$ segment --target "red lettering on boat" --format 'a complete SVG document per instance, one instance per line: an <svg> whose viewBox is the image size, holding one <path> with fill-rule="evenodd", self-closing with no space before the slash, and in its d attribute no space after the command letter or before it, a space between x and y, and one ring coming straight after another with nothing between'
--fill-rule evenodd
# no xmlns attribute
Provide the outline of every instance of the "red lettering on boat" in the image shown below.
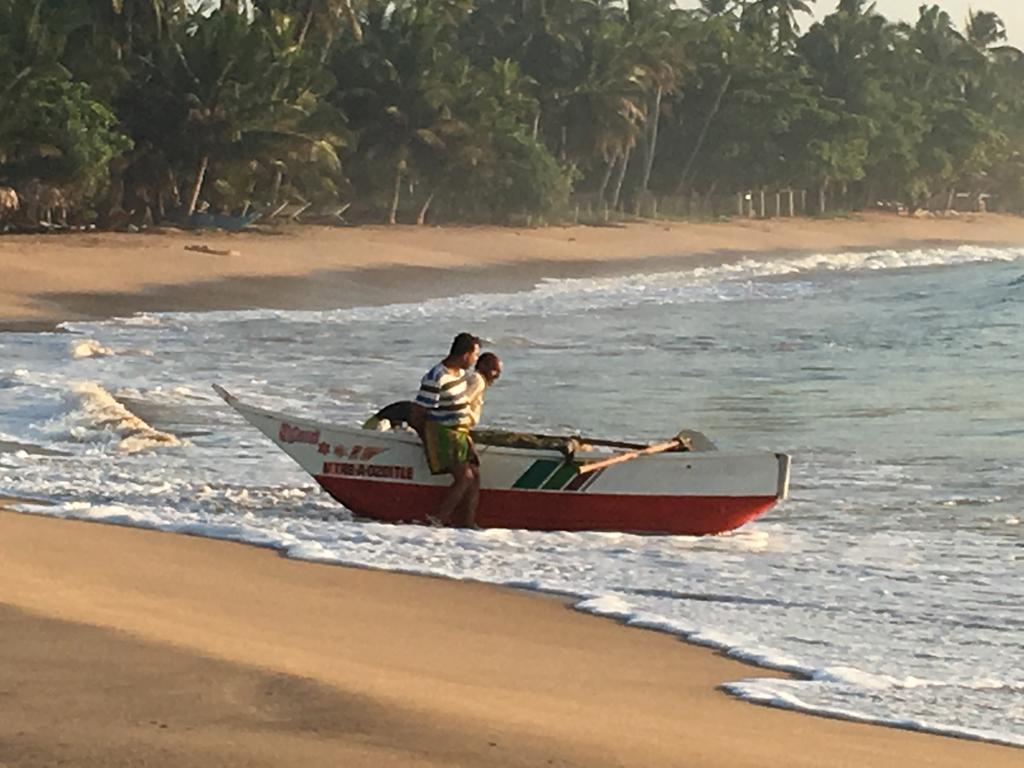
<svg viewBox="0 0 1024 768"><path fill-rule="evenodd" d="M412 480L414 475L412 466L394 465L369 465L346 462L333 462L329 461L323 463L322 474L331 476L362 477L383 479Z"/></svg>
<svg viewBox="0 0 1024 768"><path fill-rule="evenodd" d="M300 443L316 444L320 442L320 431L315 429L304 429L290 424L286 422L282 422L278 434L279 440L284 443Z"/></svg>

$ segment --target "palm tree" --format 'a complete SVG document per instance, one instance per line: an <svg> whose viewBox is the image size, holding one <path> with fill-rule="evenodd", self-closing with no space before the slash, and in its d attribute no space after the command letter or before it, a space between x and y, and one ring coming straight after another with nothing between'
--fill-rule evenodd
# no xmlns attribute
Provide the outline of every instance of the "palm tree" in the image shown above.
<svg viewBox="0 0 1024 768"><path fill-rule="evenodd" d="M279 29L266 14L257 10L251 20L227 4L206 16L194 12L185 23L167 30L166 40L143 63L130 98L133 132L151 151L168 155L179 169L186 158L190 158L192 181L185 208L186 216L194 212L211 167L220 163L225 171L234 164L252 164L265 152L273 155L283 153L282 144L320 164L329 175L341 168L336 149L342 138L326 124L307 131L306 126L318 108L318 94L328 83L316 73L316 59L291 43L286 30Z"/></svg>
<svg viewBox="0 0 1024 768"><path fill-rule="evenodd" d="M644 130L641 136L643 160L638 186L637 211L639 211L640 199L648 190L657 150L664 96L676 93L685 72L692 66L687 58L685 45L695 34L696 26L689 15L681 11L672 0L632 0L627 7L627 16L633 49L646 98L644 122Z"/></svg>
<svg viewBox="0 0 1024 768"><path fill-rule="evenodd" d="M777 47L781 50L793 44L800 30L797 20L797 14L811 14L814 0L753 0L747 6L748 10L764 19L769 26L774 30Z"/></svg>
<svg viewBox="0 0 1024 768"><path fill-rule="evenodd" d="M337 52L330 64L340 88L333 94L337 106L350 117L359 138L358 149L362 160L375 169L382 163L389 164L391 180L387 219L392 224L397 222L403 181L416 181L419 169L432 165L434 155L445 152L447 136L464 129L451 107L456 100L455 85L456 73L466 65L456 48L457 31L469 8L465 0L411 0L387 5L374 5L363 21L363 39ZM369 185L375 185L375 171L367 173Z"/></svg>
<svg viewBox="0 0 1024 768"><path fill-rule="evenodd" d="M966 29L966 40L979 51L986 51L1007 39L1006 28L1001 18L995 13L983 11L979 12L969 11Z"/></svg>

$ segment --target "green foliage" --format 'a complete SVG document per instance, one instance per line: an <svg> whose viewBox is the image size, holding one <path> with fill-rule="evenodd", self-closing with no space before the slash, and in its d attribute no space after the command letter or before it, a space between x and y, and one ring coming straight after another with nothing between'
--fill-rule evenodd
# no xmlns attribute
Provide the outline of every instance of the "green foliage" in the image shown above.
<svg viewBox="0 0 1024 768"><path fill-rule="evenodd" d="M116 118L107 106L93 98L88 84L76 81L59 60L65 41L66 28L60 24L46 25L46 16L55 10L45 2L0 1L0 140L0 182L22 188L33 182L61 187L71 202L86 205L107 184L109 162L131 148L131 141L116 130Z"/></svg>
<svg viewBox="0 0 1024 768"><path fill-rule="evenodd" d="M15 88L6 89L5 109L0 118L0 179L5 177L16 183L39 179L74 192L75 199L87 201L104 188L108 179L108 163L131 147L130 140L113 129L115 117L107 108L90 98L88 86L64 79L24 77Z"/></svg>
<svg viewBox="0 0 1024 768"><path fill-rule="evenodd" d="M1003 20L984 10L973 12L961 30L941 7L925 4L913 24L892 24L867 0L839 0L834 13L809 24L810 0L705 0L693 11L668 0L233 0L0 0L0 184L19 186L33 180L60 190L76 210L98 209L106 220L174 218L197 204L228 212L294 202L332 211L351 203L351 216L369 220L516 220L557 216L573 193L590 195L602 205L637 210L652 196L731 197L753 190L804 189L825 205L870 206L881 200L942 207L958 192L989 196L999 208L1024 209L1024 54L1009 46Z"/></svg>

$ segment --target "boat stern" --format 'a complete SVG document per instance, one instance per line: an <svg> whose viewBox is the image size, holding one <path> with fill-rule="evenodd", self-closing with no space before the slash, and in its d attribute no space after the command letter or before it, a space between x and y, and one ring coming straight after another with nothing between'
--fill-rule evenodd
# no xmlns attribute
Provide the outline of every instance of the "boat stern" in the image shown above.
<svg viewBox="0 0 1024 768"><path fill-rule="evenodd" d="M778 479L776 496L779 501L788 497L789 493L791 458L788 454L780 453L775 453L778 463Z"/></svg>

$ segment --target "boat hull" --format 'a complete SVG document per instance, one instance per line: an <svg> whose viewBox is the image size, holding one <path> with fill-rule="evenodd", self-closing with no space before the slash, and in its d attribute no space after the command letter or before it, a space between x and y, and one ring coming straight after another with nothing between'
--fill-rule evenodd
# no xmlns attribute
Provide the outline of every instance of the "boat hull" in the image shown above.
<svg viewBox="0 0 1024 768"><path fill-rule="evenodd" d="M762 514L777 502L777 496L694 496L602 494L482 488L476 522L481 528L513 528L542 531L613 531L648 534L703 535L720 533L735 529ZM393 523L427 523L427 513L439 508L446 488L433 485L389 483L321 476L316 478L324 490L358 516Z"/></svg>
<svg viewBox="0 0 1024 768"><path fill-rule="evenodd" d="M788 492L789 456L769 452L738 454L715 451L673 452L641 457L589 473L578 473L579 464L608 457L608 453L584 452L567 459L558 451L479 445L481 488L476 523L484 528L512 528L545 531L617 531L650 534L705 535L733 530L766 511ZM451 480L449 475L431 475L418 437L410 433L382 432L332 425L257 408L241 402L218 386L217 391L236 410L309 473L325 491L359 517L394 523L424 523L437 509Z"/></svg>

